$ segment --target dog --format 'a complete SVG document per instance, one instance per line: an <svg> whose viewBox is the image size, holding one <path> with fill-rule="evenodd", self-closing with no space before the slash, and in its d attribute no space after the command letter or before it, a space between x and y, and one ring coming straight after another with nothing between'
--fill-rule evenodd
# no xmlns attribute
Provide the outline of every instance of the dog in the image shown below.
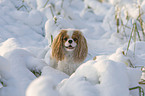
<svg viewBox="0 0 145 96"><path fill-rule="evenodd" d="M85 59L86 58L88 53L88 49L87 42L85 38L80 30L72 29L62 29L58 35L56 37L52 43L51 47L52 53L51 52L51 57L50 57L52 61L51 64L52 62L52 67L53 67L69 75L70 75L75 72L75 71L81 64Z"/></svg>

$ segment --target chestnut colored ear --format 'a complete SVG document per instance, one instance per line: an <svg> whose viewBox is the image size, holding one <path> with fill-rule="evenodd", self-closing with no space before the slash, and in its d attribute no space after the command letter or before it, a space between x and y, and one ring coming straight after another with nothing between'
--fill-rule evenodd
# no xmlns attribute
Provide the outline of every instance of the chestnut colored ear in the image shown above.
<svg viewBox="0 0 145 96"><path fill-rule="evenodd" d="M78 44L76 49L74 53L75 60L78 62L83 62L87 56L88 52L88 48L86 39L85 38L79 30L80 33L78 41Z"/></svg>
<svg viewBox="0 0 145 96"><path fill-rule="evenodd" d="M64 53L63 49L64 51L63 46L63 37L66 33L68 31L64 30L61 30L60 32L54 40L51 47L52 49L52 58L55 58L58 62L60 59L60 61L64 59Z"/></svg>

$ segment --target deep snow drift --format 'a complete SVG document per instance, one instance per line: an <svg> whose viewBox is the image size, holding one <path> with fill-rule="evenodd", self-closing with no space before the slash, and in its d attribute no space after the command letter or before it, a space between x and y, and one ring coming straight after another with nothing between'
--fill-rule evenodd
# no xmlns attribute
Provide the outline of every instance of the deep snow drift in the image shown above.
<svg viewBox="0 0 145 96"><path fill-rule="evenodd" d="M102 3L96 0L0 0L0 82L0 96L68 96L139 96L138 90L133 90L131 91L128 89L137 86L141 86L137 83L142 79L145 79L145 73L141 72L141 67L145 66L145 42L138 39L144 40L144 36L140 35L140 39L135 33L132 37L136 38L130 40L131 42L128 49L127 48L131 32L131 28L135 28L135 24L140 24L137 20L138 9L132 5L136 4L140 4L142 9L145 7L145 0L136 2L133 0L105 0ZM71 28L80 29L83 33L87 40L89 51L87 59L84 62L76 71L76 72L69 76L64 73L50 67L49 61L48 57L51 43L53 38L59 33L59 30L65 28ZM126 23L119 26L117 26L115 16L117 14L121 14L121 16L116 18L121 18L120 22ZM130 18L127 22L126 15L127 10ZM145 16L143 13L142 18L143 22L145 20ZM120 13L116 13L117 7ZM141 28L137 29L141 31ZM117 28L119 32L117 34ZM129 10L134 10L133 12ZM140 10L144 12L145 10Z"/></svg>

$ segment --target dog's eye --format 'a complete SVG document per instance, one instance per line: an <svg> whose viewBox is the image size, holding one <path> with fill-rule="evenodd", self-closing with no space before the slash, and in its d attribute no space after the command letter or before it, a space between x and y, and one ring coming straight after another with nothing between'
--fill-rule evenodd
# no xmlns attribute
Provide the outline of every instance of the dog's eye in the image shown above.
<svg viewBox="0 0 145 96"><path fill-rule="evenodd" d="M77 38L72 39L75 41L77 41Z"/></svg>
<svg viewBox="0 0 145 96"><path fill-rule="evenodd" d="M67 41L67 38L65 36L64 40Z"/></svg>

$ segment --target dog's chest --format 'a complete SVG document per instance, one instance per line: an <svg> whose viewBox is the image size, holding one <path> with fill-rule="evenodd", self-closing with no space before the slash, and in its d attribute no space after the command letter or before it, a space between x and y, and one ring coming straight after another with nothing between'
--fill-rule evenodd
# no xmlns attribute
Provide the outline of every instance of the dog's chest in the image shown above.
<svg viewBox="0 0 145 96"><path fill-rule="evenodd" d="M72 56L70 55L71 56L68 55L63 61L59 61L58 63L58 67L56 68L61 71L62 71L67 74L70 75L74 72L75 72L75 70L81 65L78 63L74 62L74 60Z"/></svg>

